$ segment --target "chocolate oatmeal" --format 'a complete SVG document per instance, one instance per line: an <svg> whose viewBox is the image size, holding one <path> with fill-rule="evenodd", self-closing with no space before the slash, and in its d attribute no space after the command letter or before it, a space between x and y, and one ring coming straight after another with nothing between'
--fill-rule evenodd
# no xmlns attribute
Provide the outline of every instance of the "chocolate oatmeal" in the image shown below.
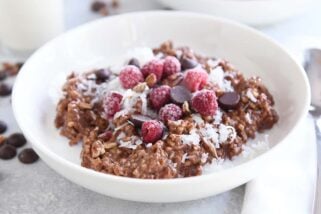
<svg viewBox="0 0 321 214"><path fill-rule="evenodd" d="M82 142L82 151L81 156L82 166L101 172L121 176L150 179L174 178L201 175L204 167L216 160L231 159L241 153L244 145L257 134L272 128L278 120L278 116L275 110L273 97L264 85L259 77L245 78L242 73L225 60L204 56L197 54L189 47L181 47L175 48L171 42L165 42L158 48L153 49L152 57L146 61L136 58L128 59L122 68L110 68L94 70L80 74L73 73L69 75L63 87L64 97L58 102L55 123L61 134L69 139L70 146Z"/></svg>

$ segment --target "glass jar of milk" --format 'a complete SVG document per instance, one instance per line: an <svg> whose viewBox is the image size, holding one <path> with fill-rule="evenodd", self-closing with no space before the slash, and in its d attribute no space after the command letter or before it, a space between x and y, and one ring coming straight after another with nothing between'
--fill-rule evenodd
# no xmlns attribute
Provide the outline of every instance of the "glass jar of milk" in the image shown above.
<svg viewBox="0 0 321 214"><path fill-rule="evenodd" d="M5 50L9 50L11 52L26 53L30 53L41 46L46 42L62 32L63 32L64 28L63 0L0 0L0 43Z"/></svg>

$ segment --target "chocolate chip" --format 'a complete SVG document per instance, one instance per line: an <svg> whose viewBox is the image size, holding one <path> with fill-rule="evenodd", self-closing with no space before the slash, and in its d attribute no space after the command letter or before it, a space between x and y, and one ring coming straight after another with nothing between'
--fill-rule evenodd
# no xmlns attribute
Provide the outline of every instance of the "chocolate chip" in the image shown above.
<svg viewBox="0 0 321 214"><path fill-rule="evenodd" d="M91 6L91 10L94 12L98 12L103 9L107 7L106 3L100 1L97 1L93 2Z"/></svg>
<svg viewBox="0 0 321 214"><path fill-rule="evenodd" d="M7 126L5 122L4 121L0 121L0 134L2 134L7 130Z"/></svg>
<svg viewBox="0 0 321 214"><path fill-rule="evenodd" d="M14 158L16 155L17 154L16 149L14 146L6 144L4 144L4 145L0 147L0 159L6 160Z"/></svg>
<svg viewBox="0 0 321 214"><path fill-rule="evenodd" d="M199 63L194 60L190 59L186 57L184 57L180 60L181 62L182 70L190 69L196 67L198 64Z"/></svg>
<svg viewBox="0 0 321 214"><path fill-rule="evenodd" d="M142 126L143 122L145 122L153 119L147 116L137 114L133 114L135 115L132 115L130 120L133 124L139 128Z"/></svg>
<svg viewBox="0 0 321 214"><path fill-rule="evenodd" d="M182 104L186 101L190 101L192 95L185 87L181 86L176 86L172 88L170 92L170 96L172 101L177 104Z"/></svg>
<svg viewBox="0 0 321 214"><path fill-rule="evenodd" d="M27 143L26 139L23 134L19 133L15 133L11 135L7 138L6 143L13 146L17 148L21 147Z"/></svg>
<svg viewBox="0 0 321 214"><path fill-rule="evenodd" d="M39 157L36 153L32 148L27 148L23 150L19 153L18 157L19 161L25 164L30 164L36 162L39 158Z"/></svg>
<svg viewBox="0 0 321 214"><path fill-rule="evenodd" d="M0 71L0 81L2 81L6 79L8 75L7 74L5 71Z"/></svg>
<svg viewBox="0 0 321 214"><path fill-rule="evenodd" d="M16 65L18 68L20 70L24 64L25 63L19 62L17 63L16 64Z"/></svg>
<svg viewBox="0 0 321 214"><path fill-rule="evenodd" d="M3 96L9 96L11 93L12 92L12 88L7 84L6 83L2 83L1 85L0 83L0 97Z"/></svg>
<svg viewBox="0 0 321 214"><path fill-rule="evenodd" d="M218 102L219 106L223 109L225 110L229 110L237 108L240 101L240 95L236 92L225 92L220 98L219 96Z"/></svg>
<svg viewBox="0 0 321 214"><path fill-rule="evenodd" d="M111 71L108 69L99 69L95 71L95 73L97 81L101 82L105 82L106 81L110 78L111 74Z"/></svg>
<svg viewBox="0 0 321 214"><path fill-rule="evenodd" d="M139 59L133 58L129 60L128 65L132 65L137 67L140 68L140 64L138 60Z"/></svg>

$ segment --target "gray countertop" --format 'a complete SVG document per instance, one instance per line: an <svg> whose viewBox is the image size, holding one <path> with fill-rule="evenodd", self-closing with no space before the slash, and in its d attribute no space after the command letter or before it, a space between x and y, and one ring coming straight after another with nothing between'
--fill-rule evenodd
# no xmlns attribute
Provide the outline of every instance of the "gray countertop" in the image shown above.
<svg viewBox="0 0 321 214"><path fill-rule="evenodd" d="M40 160L36 163L31 165L23 165L16 158L9 161L0 161L0 213L70 213L174 213L225 213L234 214L241 212L245 186L242 186L222 194L204 199L190 202L166 204L153 204L133 202L115 199L98 194L72 183L56 173ZM291 43L290 38L306 36L321 37L321 15L318 8L321 8L321 4L317 2L317 6L310 9L307 13L276 25L260 28L260 30L282 43L287 44ZM69 28L100 17L89 12L90 0L65 0L66 27ZM10 103L10 98L0 98L0 119L8 123L10 128L6 134L8 134L19 130L13 118ZM122 11L126 12L132 10L161 9L161 5L149 0L123 0L123 6ZM30 143L24 147L30 147Z"/></svg>

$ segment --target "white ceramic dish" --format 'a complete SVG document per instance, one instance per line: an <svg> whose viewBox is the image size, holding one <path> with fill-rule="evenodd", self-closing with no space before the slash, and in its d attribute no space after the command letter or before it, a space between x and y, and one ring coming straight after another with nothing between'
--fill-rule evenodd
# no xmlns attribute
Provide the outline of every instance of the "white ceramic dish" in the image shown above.
<svg viewBox="0 0 321 214"><path fill-rule="evenodd" d="M257 26L272 24L284 20L288 18L299 14L303 12L311 0L174 0L157 0L166 6L174 9L181 10L190 11L209 14L213 15L232 19L247 24Z"/></svg>
<svg viewBox="0 0 321 214"><path fill-rule="evenodd" d="M150 202L171 202L191 200L209 196L223 192L247 182L260 173L278 151L291 147L285 140L289 133L293 130L306 114L310 99L309 88L304 72L288 54L285 50L263 35L256 31L238 24L209 16L178 12L145 12L121 15L103 19L87 24L60 36L39 49L25 64L17 78L14 88L12 101L15 116L19 125L26 136L42 159L51 167L69 180L94 191L114 197L131 200ZM189 45L197 51L214 56L218 56L228 59L247 75L259 75L275 97L277 109L280 115L280 120L277 126L269 132L270 141L272 148L267 152L252 160L234 167L206 175L196 177L167 180L145 180L114 176L96 172L80 166L80 147L70 147L65 138L61 137L54 127L55 104L52 100L52 91L60 91L60 85L54 84L57 79L63 80L69 72L75 70L80 71L108 64L108 59L125 52L131 48L143 45L153 48L169 38L179 45Z"/></svg>

